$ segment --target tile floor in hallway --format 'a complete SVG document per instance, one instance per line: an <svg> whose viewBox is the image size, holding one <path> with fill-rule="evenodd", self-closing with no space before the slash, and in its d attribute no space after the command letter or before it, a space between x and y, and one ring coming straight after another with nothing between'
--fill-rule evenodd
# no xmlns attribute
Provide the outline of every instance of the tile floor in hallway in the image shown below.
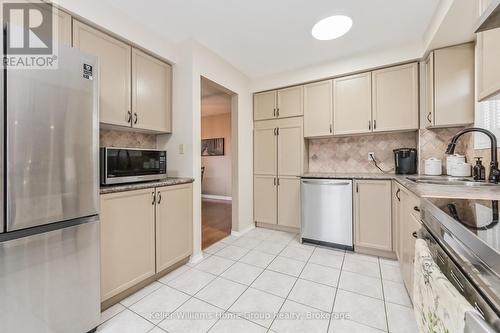
<svg viewBox="0 0 500 333"><path fill-rule="evenodd" d="M196 264L184 265L102 313L102 323L97 332L105 333L224 332L358 332L362 333L393 332L418 332L409 298L402 281L397 261L301 244L295 234L257 228L239 237L229 236L206 249L204 259Z"/></svg>

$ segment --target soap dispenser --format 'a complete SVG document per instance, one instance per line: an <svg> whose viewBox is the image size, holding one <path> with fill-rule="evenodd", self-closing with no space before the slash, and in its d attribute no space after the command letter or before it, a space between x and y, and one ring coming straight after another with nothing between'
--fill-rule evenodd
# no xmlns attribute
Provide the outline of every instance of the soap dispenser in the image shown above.
<svg viewBox="0 0 500 333"><path fill-rule="evenodd" d="M481 157L476 157L476 164L473 169L473 177L475 181L481 181L485 180L485 168L482 164Z"/></svg>

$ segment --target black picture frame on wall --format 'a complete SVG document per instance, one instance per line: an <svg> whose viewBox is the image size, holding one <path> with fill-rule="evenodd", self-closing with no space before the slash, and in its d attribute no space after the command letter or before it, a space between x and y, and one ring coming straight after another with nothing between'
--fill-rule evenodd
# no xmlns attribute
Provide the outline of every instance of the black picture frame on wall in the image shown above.
<svg viewBox="0 0 500 333"><path fill-rule="evenodd" d="M210 139L202 139L201 144L201 156L222 156L225 154L224 145L224 138L214 138Z"/></svg>

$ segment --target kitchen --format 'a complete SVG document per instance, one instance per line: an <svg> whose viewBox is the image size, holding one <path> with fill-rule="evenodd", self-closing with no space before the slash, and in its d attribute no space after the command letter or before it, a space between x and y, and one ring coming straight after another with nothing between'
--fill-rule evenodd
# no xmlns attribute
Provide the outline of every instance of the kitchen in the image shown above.
<svg viewBox="0 0 500 333"><path fill-rule="evenodd" d="M500 332L498 200L500 196L498 161L500 69L498 63L500 36L496 16L499 1L388 1L382 2L318 1L313 5L297 2L212 3L171 1L142 4L129 1L52 1L2 2L4 32L3 121L2 152L2 221L0 225L0 329L7 332L388 332ZM201 128L202 82L208 80L230 94L231 121L231 235L212 244L203 244ZM38 69L22 68L32 51L39 56ZM38 30L29 15L52 25ZM40 52L41 44L50 45L50 52Z"/></svg>

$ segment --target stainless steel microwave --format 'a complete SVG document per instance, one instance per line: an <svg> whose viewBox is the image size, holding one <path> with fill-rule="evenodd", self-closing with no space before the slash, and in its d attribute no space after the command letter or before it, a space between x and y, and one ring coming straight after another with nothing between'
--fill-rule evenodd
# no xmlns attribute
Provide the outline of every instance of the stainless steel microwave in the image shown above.
<svg viewBox="0 0 500 333"><path fill-rule="evenodd" d="M160 180L167 177L166 170L167 159L165 150L138 149L132 148L100 147L100 176L102 185L128 183L145 181Z"/></svg>

